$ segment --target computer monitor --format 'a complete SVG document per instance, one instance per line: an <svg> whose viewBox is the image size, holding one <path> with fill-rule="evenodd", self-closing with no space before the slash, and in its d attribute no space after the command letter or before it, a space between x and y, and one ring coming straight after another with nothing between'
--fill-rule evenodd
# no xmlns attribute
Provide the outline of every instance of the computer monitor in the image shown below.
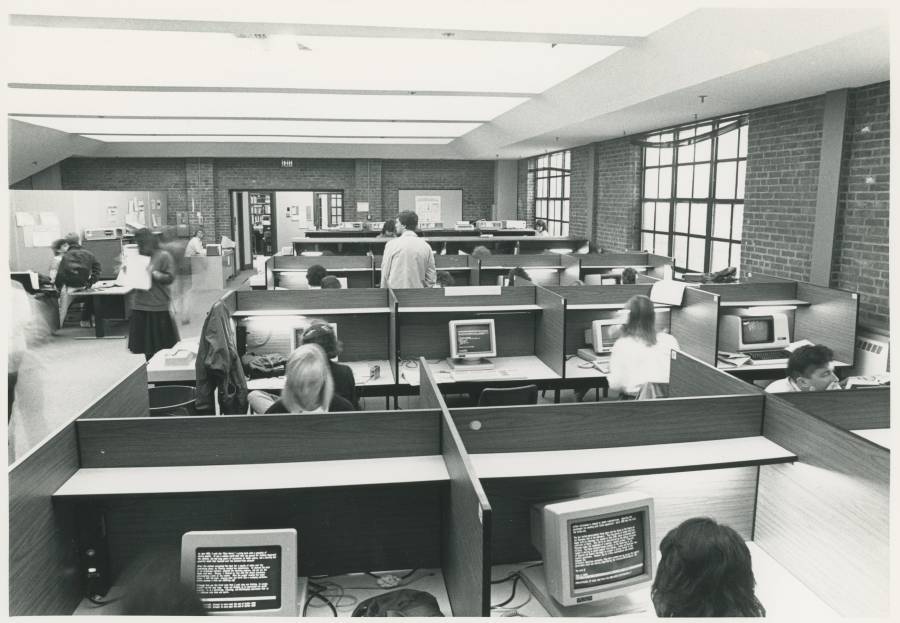
<svg viewBox="0 0 900 623"><path fill-rule="evenodd" d="M461 365L474 370L474 366L492 366L491 362L485 358L497 356L495 326L493 317L488 319L454 320L449 322L450 352L449 362L451 366Z"/></svg>
<svg viewBox="0 0 900 623"><path fill-rule="evenodd" d="M727 315L720 317L719 330L719 350L734 352L784 348L789 345L790 339L786 314L780 313L750 316Z"/></svg>
<svg viewBox="0 0 900 623"><path fill-rule="evenodd" d="M594 351L598 354L609 353L619 336L624 325L621 318L615 319L602 319L592 321L591 328L585 331L585 342L593 346Z"/></svg>
<svg viewBox="0 0 900 623"><path fill-rule="evenodd" d="M306 323L295 325L292 334L291 349L292 351L302 345L302 336L312 323L306 322ZM329 322L328 324L332 329L335 335L335 339L338 339L338 327L337 323Z"/></svg>
<svg viewBox="0 0 900 623"><path fill-rule="evenodd" d="M297 577L298 557L296 529L276 529L272 530L194 531L183 534L181 545L181 580L194 589L202 604L209 614L254 614L291 617L298 616Z"/></svg>
<svg viewBox="0 0 900 623"><path fill-rule="evenodd" d="M654 547L655 539L653 498L639 492L625 492L536 505L532 507L531 520L532 543L543 556L543 566L526 569L523 573L526 582L541 602L552 612L557 612L560 606L574 606L604 600L649 586L652 581L655 567Z"/></svg>

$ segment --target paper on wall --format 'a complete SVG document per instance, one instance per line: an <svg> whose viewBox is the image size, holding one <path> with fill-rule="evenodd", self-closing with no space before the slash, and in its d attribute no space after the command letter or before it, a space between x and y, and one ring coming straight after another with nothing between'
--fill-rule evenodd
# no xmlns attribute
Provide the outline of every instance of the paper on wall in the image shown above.
<svg viewBox="0 0 900 623"><path fill-rule="evenodd" d="M369 212L369 202L357 202L356 205L356 211L359 212Z"/></svg>
<svg viewBox="0 0 900 623"><path fill-rule="evenodd" d="M61 237L59 226L47 225L32 225L34 226L24 228L25 247L51 247L53 242Z"/></svg>
<svg viewBox="0 0 900 623"><path fill-rule="evenodd" d="M441 195L417 195L415 198L415 211L419 218L420 223L430 223L441 222Z"/></svg>
<svg viewBox="0 0 900 623"><path fill-rule="evenodd" d="M15 213L16 219L16 225L20 227L33 226L35 222L33 215L28 212L24 212L18 211Z"/></svg>

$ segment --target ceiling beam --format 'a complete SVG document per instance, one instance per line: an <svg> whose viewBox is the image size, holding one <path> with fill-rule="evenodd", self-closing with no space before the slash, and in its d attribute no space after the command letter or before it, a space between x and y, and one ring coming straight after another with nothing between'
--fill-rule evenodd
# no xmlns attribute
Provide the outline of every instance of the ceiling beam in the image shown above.
<svg viewBox="0 0 900 623"><path fill-rule="evenodd" d="M369 119L347 118L285 117L233 116L203 116L181 115L119 115L85 114L24 113L8 112L7 117L36 118L104 119L151 120L182 120L251 121L297 121L320 122L363 123L431 123L454 124L470 124L489 123L490 119L472 119L466 120L452 119Z"/></svg>
<svg viewBox="0 0 900 623"><path fill-rule="evenodd" d="M448 28L419 28L287 23L271 22L245 22L97 17L62 16L14 14L10 16L10 25L34 27L195 32L253 35L259 34L274 35L344 37L408 39L443 39L527 43L563 44L625 47L639 45L646 37L635 36L591 34L472 30Z"/></svg>

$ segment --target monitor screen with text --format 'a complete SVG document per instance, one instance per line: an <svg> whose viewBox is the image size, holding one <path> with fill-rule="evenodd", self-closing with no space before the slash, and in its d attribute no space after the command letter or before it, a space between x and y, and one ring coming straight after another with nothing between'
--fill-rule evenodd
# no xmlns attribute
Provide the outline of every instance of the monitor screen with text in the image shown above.
<svg viewBox="0 0 900 623"><path fill-rule="evenodd" d="M212 611L241 611L276 610L282 607L281 582L281 567L282 547L275 545L268 546L222 547L197 548L195 562L195 591L206 609Z"/></svg>
<svg viewBox="0 0 900 623"><path fill-rule="evenodd" d="M647 556L644 550L644 534L645 518L642 511L638 511L600 518L592 518L569 522L569 536L571 556L572 589L577 590L606 585L642 575L646 572Z"/></svg>
<svg viewBox="0 0 900 623"><path fill-rule="evenodd" d="M455 350L459 357L480 355L481 354L489 354L494 352L493 336L492 325L488 322L473 324L462 324L454 326L454 332Z"/></svg>

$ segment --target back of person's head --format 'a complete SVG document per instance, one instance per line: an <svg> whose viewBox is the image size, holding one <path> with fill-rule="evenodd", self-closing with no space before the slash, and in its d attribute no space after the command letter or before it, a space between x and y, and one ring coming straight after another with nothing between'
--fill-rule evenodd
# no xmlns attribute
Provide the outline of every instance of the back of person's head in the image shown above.
<svg viewBox="0 0 900 623"><path fill-rule="evenodd" d="M637 271L632 267L628 267L623 270L621 280L621 284L636 284Z"/></svg>
<svg viewBox="0 0 900 623"><path fill-rule="evenodd" d="M384 235L396 235L396 222L393 220L386 220L383 225L381 233Z"/></svg>
<svg viewBox="0 0 900 623"><path fill-rule="evenodd" d="M339 289L342 287L340 282L337 277L331 275L327 275L321 279L321 289Z"/></svg>
<svg viewBox="0 0 900 623"><path fill-rule="evenodd" d="M69 232L64 238L65 242L71 247L80 246L80 238L77 233Z"/></svg>
<svg viewBox="0 0 900 623"><path fill-rule="evenodd" d="M301 344L318 344L323 350L329 359L337 357L341 350L341 346L331 325L321 320L316 319L311 322L301 335Z"/></svg>
<svg viewBox="0 0 900 623"><path fill-rule="evenodd" d="M69 244L66 239L62 238L54 241L51 246L53 253L56 255L63 253Z"/></svg>
<svg viewBox="0 0 900 623"><path fill-rule="evenodd" d="M480 258L488 257L492 255L491 251L487 247L483 245L477 245L473 250L471 254L473 257Z"/></svg>
<svg viewBox="0 0 900 623"><path fill-rule="evenodd" d="M122 583L125 587L121 614L129 616L205 616L207 612L198 596L190 586L180 581L179 559L171 556L162 556L144 555L134 562L123 574Z"/></svg>
<svg viewBox="0 0 900 623"><path fill-rule="evenodd" d="M322 265L314 264L307 269L307 281L309 286L317 287L321 287L323 278L327 275L327 270Z"/></svg>
<svg viewBox="0 0 900 623"><path fill-rule="evenodd" d="M510 269L507 275L507 279L510 285L514 285L517 279L523 279L528 281L532 281L529 275L525 269L519 266Z"/></svg>
<svg viewBox="0 0 900 623"><path fill-rule="evenodd" d="M148 228L141 228L136 231L134 235L135 241L138 246L139 252L142 255L152 255L153 252L159 248L159 242L157 236L152 233Z"/></svg>
<svg viewBox="0 0 900 623"><path fill-rule="evenodd" d="M447 271L437 271L436 278L436 282L439 287L451 287L455 285L455 280L451 274Z"/></svg>
<svg viewBox="0 0 900 623"><path fill-rule="evenodd" d="M787 375L792 379L804 390L824 390L836 380L831 368L831 363L833 359L833 351L825 345L806 345L798 348L790 354L787 366Z"/></svg>
<svg viewBox="0 0 900 623"><path fill-rule="evenodd" d="M649 345L656 344L655 311L654 304L647 296L637 295L630 298L625 305L625 309L628 313L628 318L622 330L622 335L635 337Z"/></svg>
<svg viewBox="0 0 900 623"><path fill-rule="evenodd" d="M292 352L286 364L285 375L285 384L281 399L291 413L310 411L320 408L327 411L333 395L333 382L325 351L316 343L307 343L300 346Z"/></svg>
<svg viewBox="0 0 900 623"><path fill-rule="evenodd" d="M401 211L397 218L400 224L404 226L406 230L415 231L418 225L418 216L415 212L406 210L408 211Z"/></svg>
<svg viewBox="0 0 900 623"><path fill-rule="evenodd" d="M765 609L754 594L755 583L749 550L744 541L736 531L709 518L693 518L685 521L665 535L660 546L660 559L651 593L657 617L765 617Z"/></svg>

